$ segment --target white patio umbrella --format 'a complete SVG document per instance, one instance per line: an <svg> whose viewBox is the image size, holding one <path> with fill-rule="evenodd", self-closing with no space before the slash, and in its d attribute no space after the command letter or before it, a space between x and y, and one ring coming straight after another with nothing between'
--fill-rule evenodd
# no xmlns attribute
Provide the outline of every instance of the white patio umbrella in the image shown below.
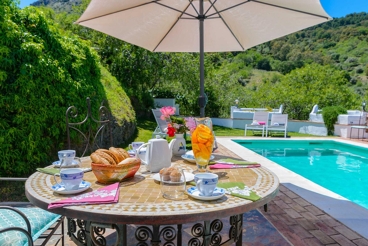
<svg viewBox="0 0 368 246"><path fill-rule="evenodd" d="M199 98L200 116L204 116L205 101L204 86L204 52L243 51L257 45L289 34L311 26L325 22L331 19L322 7L319 0L91 0L90 4L76 23L99 31L154 52L200 52L200 94Z"/></svg>

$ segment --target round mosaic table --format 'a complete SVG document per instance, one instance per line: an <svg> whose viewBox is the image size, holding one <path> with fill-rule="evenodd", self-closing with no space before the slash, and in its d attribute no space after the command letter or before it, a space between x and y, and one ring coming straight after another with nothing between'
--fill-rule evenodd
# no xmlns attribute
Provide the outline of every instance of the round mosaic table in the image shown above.
<svg viewBox="0 0 368 246"><path fill-rule="evenodd" d="M175 201L166 199L162 196L159 182L155 181L143 165L133 179L120 183L119 203L71 206L48 210L68 217L68 233L77 244L84 245L104 245L104 228L114 228L118 234L117 239L118 245L132 245L127 243L126 226L131 224L139 225L135 233L139 242L149 241L152 245L160 245L161 241L177 243L168 245L181 245L181 230L183 224L203 221L203 224L197 222L192 229L192 238L186 245L210 245L211 242L218 241L218 228L222 227L221 218L230 217L230 224L229 238L216 244L221 245L236 241L236 245L241 245L243 213L260 207L268 203L278 193L279 181L277 176L267 169L262 167L258 168L242 168L217 170L227 172L226 177L220 178L219 182L242 182L253 189L262 198L256 202L228 195L217 200L209 201L197 200L188 196L186 200ZM30 176L26 183L26 196L33 204L46 210L50 203L74 195L61 195L53 192L50 187L55 183L52 175L37 172ZM196 165L173 156L172 165L183 167L189 172L195 171ZM104 186L97 182L93 172L86 172L83 179L93 184L85 193ZM91 162L89 157L84 157L82 161L82 167L89 167ZM215 159L224 158L229 158L229 156L216 155ZM152 228L144 225L150 225Z"/></svg>

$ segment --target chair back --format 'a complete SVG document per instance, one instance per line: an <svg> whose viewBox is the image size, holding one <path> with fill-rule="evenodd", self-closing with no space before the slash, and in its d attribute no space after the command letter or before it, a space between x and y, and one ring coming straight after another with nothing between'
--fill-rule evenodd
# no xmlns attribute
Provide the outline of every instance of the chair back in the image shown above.
<svg viewBox="0 0 368 246"><path fill-rule="evenodd" d="M162 134L163 133L164 133L166 128L168 127L168 123L164 120L163 120L160 118L162 114L159 108L157 109L152 109L153 114L159 128Z"/></svg>
<svg viewBox="0 0 368 246"><path fill-rule="evenodd" d="M280 126L280 124L284 124L286 129L286 127L288 122L288 114L272 114L271 118L271 122L270 125L272 126L276 124L274 123L278 123Z"/></svg>
<svg viewBox="0 0 368 246"><path fill-rule="evenodd" d="M253 121L262 122L262 121L266 123L268 122L269 116L269 112L265 111L255 111L253 117Z"/></svg>
<svg viewBox="0 0 368 246"><path fill-rule="evenodd" d="M67 149L76 149L78 157L82 157L86 155L91 153L97 149L102 148L108 148L113 146L112 128L111 123L112 123L110 111L103 105L103 101L101 104L98 111L98 120L93 116L91 110L90 98L86 97L87 111L84 119L78 122L70 122L74 119L78 119L78 109L74 106L70 106L66 111L66 122L67 144ZM72 129L77 132L78 135L81 136L82 140L78 140L78 143L71 143L70 130Z"/></svg>

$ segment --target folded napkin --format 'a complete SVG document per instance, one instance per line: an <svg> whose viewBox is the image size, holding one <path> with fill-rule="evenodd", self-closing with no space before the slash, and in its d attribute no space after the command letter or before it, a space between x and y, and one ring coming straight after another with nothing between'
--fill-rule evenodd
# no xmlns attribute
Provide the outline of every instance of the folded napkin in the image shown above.
<svg viewBox="0 0 368 246"><path fill-rule="evenodd" d="M43 173L54 175L54 174L58 175L60 170L60 168L37 168L36 170ZM91 168L81 168L84 172L88 172L91 171Z"/></svg>
<svg viewBox="0 0 368 246"><path fill-rule="evenodd" d="M234 159L230 158L225 158L227 159L222 159L214 161L211 161L210 160L209 165L217 164L232 165L255 165L260 163L254 162L250 162L250 161Z"/></svg>
<svg viewBox="0 0 368 246"><path fill-rule="evenodd" d="M223 183L219 183L218 182L217 187L222 188L224 188L226 192L226 194L230 194L230 195L249 200L254 201L256 201L260 199L261 197L247 187L244 183L240 182L227 182Z"/></svg>
<svg viewBox="0 0 368 246"><path fill-rule="evenodd" d="M259 167L262 165L257 163L258 164L248 164L246 165L242 164L244 165L239 164L241 165L227 164L219 164L209 165L210 169L224 169L241 168L254 168Z"/></svg>
<svg viewBox="0 0 368 246"><path fill-rule="evenodd" d="M88 193L85 193L80 195L65 199L50 203L48 207L48 209L52 209L60 207L69 206L79 205L94 204L99 204L114 203L118 202L119 194L119 182L113 184Z"/></svg>

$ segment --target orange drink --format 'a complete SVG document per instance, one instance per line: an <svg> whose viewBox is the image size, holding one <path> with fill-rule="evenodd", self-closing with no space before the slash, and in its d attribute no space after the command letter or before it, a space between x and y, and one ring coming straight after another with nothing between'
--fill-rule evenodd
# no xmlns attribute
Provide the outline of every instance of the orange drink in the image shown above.
<svg viewBox="0 0 368 246"><path fill-rule="evenodd" d="M207 126L203 124L199 124L194 131L191 136L192 148L194 156L198 169L199 172L206 172L207 168L212 152L214 140L214 136L211 129Z"/></svg>

